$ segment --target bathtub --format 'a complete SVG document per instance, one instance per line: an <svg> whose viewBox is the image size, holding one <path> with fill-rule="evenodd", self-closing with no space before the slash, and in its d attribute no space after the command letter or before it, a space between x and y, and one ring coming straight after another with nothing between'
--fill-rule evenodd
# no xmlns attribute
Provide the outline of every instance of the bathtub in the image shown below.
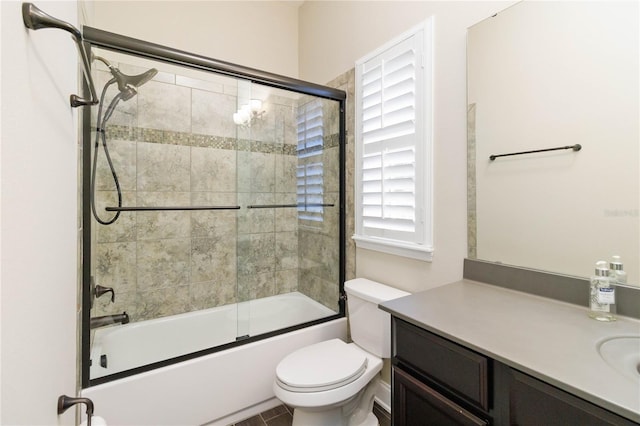
<svg viewBox="0 0 640 426"><path fill-rule="evenodd" d="M334 311L298 292L285 294L156 319L96 330L92 344L90 376L92 379L141 366L233 342L240 336L254 336L337 314Z"/></svg>
<svg viewBox="0 0 640 426"><path fill-rule="evenodd" d="M81 395L92 399L95 405L95 414L104 418L110 425L227 425L279 404L272 391L275 367L282 358L297 348L336 337L346 339L347 326L345 317L331 321L127 377L84 389ZM92 350L91 378L95 378L143 365L235 341L238 335L256 335L336 314L335 312L299 293L295 292L266 298L158 319L96 330ZM99 365L102 354L106 360L106 368Z"/></svg>

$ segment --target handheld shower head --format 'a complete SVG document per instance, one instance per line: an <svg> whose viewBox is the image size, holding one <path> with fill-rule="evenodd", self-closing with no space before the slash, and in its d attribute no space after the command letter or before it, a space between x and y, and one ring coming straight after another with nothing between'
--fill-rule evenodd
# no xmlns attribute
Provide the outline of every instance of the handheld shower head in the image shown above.
<svg viewBox="0 0 640 426"><path fill-rule="evenodd" d="M103 225L109 225L115 222L120 216L120 211L117 211L115 215L107 220L101 218L96 210L95 197L95 184L97 165L99 142L101 140L108 166L112 174L118 198L118 207L122 207L122 193L119 181L111 159L107 145L106 132L107 123L114 112L116 107L120 101L126 101L134 97L137 93L137 88L152 79L159 72L154 68L150 69L140 74L131 76L123 73L108 61L101 57L92 54L91 60L99 60L107 66L113 76L103 87L100 99L96 121L96 138L91 175L90 203L93 215L97 222ZM116 82L119 90L119 91L113 98L103 111L105 96L109 87Z"/></svg>
<svg viewBox="0 0 640 426"><path fill-rule="evenodd" d="M122 93L121 100L126 101L130 99L138 93L136 89L150 80L158 73L157 69L153 68L146 71L140 74L132 76L125 74L107 60L99 56L92 54L92 60L99 60L105 64L109 69L115 80L121 93Z"/></svg>
<svg viewBox="0 0 640 426"><path fill-rule="evenodd" d="M126 101L132 98L137 94L137 90L134 87L127 85L125 89L126 90L121 91L121 100Z"/></svg>
<svg viewBox="0 0 640 426"><path fill-rule="evenodd" d="M144 84L150 80L156 75L158 71L154 68L148 70L143 73L136 75L131 76L123 73L117 68L113 66L110 66L110 71L115 78L118 85L118 87L121 92L125 92L129 88L137 88Z"/></svg>

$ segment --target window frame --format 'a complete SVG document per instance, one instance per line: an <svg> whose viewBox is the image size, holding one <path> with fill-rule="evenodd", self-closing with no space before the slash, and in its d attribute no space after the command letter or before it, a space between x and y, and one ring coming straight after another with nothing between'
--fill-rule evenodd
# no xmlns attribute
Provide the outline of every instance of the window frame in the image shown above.
<svg viewBox="0 0 640 426"><path fill-rule="evenodd" d="M433 165L433 86L433 18L431 17L356 61L355 86L355 233L352 237L357 247L424 261L431 261L433 257L433 189L432 179ZM411 234L411 241L383 236L377 236L367 232L363 223L363 164L364 152L362 128L363 124L362 98L363 86L362 70L367 63L391 52L395 47L416 36L419 58L416 62L418 66L416 70L415 137L415 220L416 228Z"/></svg>

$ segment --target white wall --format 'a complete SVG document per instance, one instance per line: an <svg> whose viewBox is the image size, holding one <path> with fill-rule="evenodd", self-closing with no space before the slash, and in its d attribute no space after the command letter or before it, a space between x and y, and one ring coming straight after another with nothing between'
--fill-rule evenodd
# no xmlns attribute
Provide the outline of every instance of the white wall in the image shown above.
<svg viewBox="0 0 640 426"><path fill-rule="evenodd" d="M77 55L69 34L56 30L27 31L22 24L21 2L1 1L1 97L1 220L0 235L2 248L0 318L2 342L0 364L1 372L0 425L39 425L74 424L74 409L59 417L56 412L57 397L62 394L76 395L76 331L78 246L77 183L77 119L69 104L69 95L75 92L78 84ZM50 2L35 2L49 14L74 24L77 18L76 1Z"/></svg>
<svg viewBox="0 0 640 426"><path fill-rule="evenodd" d="M466 31L469 26L509 6L514 2L402 1L343 1L337 2L307 1L300 8L300 78L318 83L324 83L352 68L356 60L430 16L434 16L434 172L434 259L431 264L357 248L356 259L356 275L384 282L412 292L423 290L460 279L467 246L466 213Z"/></svg>
<svg viewBox="0 0 640 426"><path fill-rule="evenodd" d="M95 1L93 26L105 30L233 63L295 78L298 74L298 2L272 1Z"/></svg>

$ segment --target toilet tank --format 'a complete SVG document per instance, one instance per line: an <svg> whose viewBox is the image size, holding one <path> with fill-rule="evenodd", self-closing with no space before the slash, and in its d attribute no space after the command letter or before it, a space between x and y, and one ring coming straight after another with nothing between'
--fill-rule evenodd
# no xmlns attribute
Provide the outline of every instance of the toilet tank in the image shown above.
<svg viewBox="0 0 640 426"><path fill-rule="evenodd" d="M345 290L347 297L348 314L351 337L356 344L370 353L382 358L389 358L391 350L391 321L388 313L379 309L377 304L390 300L409 295L410 293L370 280L362 278L358 278L345 282Z"/></svg>

